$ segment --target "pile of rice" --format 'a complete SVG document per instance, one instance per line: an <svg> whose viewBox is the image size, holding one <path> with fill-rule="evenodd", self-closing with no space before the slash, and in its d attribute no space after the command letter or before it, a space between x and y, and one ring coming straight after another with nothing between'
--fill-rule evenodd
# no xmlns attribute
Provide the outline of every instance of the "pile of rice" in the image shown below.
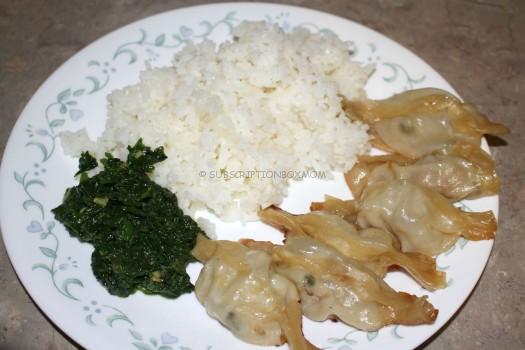
<svg viewBox="0 0 525 350"><path fill-rule="evenodd" d="M311 170L328 172L350 170L358 155L369 149L366 127L345 117L341 107L342 96L352 99L364 96L364 86L372 70L350 61L349 44L330 34L311 33L305 29L296 29L287 34L277 26L261 22L244 22L234 29L234 40L217 46L211 41L188 45L173 57L173 66L149 69L141 73L139 83L109 94L108 118L105 130L96 142L90 141L85 132L62 134L62 143L68 154L75 155L87 149L99 156L108 151L119 157L127 155L126 146L134 144L140 137L151 147L164 146L168 159L157 165L152 179L176 193L182 209L188 214L194 214L196 210L208 209L224 221L255 219L258 209L280 202L286 196L289 178L210 178L211 171L291 171Z"/></svg>

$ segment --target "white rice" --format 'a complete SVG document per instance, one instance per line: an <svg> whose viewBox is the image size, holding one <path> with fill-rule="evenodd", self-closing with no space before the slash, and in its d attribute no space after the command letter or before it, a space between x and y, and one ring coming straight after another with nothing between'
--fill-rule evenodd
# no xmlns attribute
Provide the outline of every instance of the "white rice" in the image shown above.
<svg viewBox="0 0 525 350"><path fill-rule="evenodd" d="M247 171L343 171L351 168L358 154L364 153L368 148L367 128L346 118L341 107L341 96L351 99L364 96L364 87L372 68L362 66L350 60L349 45L331 34L313 34L305 29L297 29L287 34L278 27L262 22L244 22L234 29L234 41L223 43L218 47L211 41L188 45L175 56L171 67L149 69L141 73L139 83L111 93L108 98L108 117L105 131L96 142L89 141L85 132L62 134L62 144L69 155L77 155L86 148L100 157L108 151L121 158L126 155L126 146L135 143L140 136L151 147L164 146L168 159L157 165L152 178L177 194L181 208L189 215L200 209L208 209L225 221L255 219L259 208L279 203L286 196L289 179L276 177L270 178L211 178L211 173Z"/></svg>

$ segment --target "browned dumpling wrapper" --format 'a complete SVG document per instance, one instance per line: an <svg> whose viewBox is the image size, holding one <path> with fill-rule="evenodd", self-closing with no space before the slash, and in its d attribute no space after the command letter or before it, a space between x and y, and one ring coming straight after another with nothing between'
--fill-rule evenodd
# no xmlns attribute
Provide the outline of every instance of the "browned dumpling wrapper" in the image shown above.
<svg viewBox="0 0 525 350"><path fill-rule="evenodd" d="M325 195L325 200L322 202L312 202L310 206L310 211L321 211L339 216L346 221L352 224L356 223L358 214L355 200L343 200L329 195ZM391 242L392 246L397 250L401 250L401 244L397 236L387 231L381 230L381 237L385 236L388 241ZM361 234L365 231L362 229Z"/></svg>
<svg viewBox="0 0 525 350"><path fill-rule="evenodd" d="M259 215L262 221L275 227L284 232L287 237L298 235L307 235L329 246L345 256L360 262L380 277L385 275L389 267L398 266L406 271L420 284L427 289L433 290L445 287L445 273L436 270L435 260L431 257L417 253L404 253L393 247L397 242L393 239L391 234L383 230L369 229L358 231L354 225L336 215L321 211L317 211L302 215L293 215L275 207L271 207L261 211Z"/></svg>
<svg viewBox="0 0 525 350"><path fill-rule="evenodd" d="M327 246L305 235L294 235L287 238L284 246L275 246L273 250L273 258L278 272L295 282L300 291L303 315L315 321L322 321L335 318L364 331L374 331L391 324L413 325L433 323L439 312L423 297L418 297L402 292L396 292L391 288L379 277L359 261L349 259Z"/></svg>
<svg viewBox="0 0 525 350"><path fill-rule="evenodd" d="M338 216L351 223L355 223L357 216L357 209L356 211L354 200L343 200L329 195L325 195L325 200L322 202L312 202L310 206L310 211L322 211L337 215Z"/></svg>
<svg viewBox="0 0 525 350"><path fill-rule="evenodd" d="M465 212L456 207L442 195L435 191L404 180L386 181L366 188L356 206L358 212L357 223L362 227L374 227L384 229L396 234L401 243L402 250L406 252L418 252L428 255L436 255L446 251L453 245L460 236L470 240L482 240L494 238L497 226L495 218L491 211L479 213Z"/></svg>
<svg viewBox="0 0 525 350"><path fill-rule="evenodd" d="M508 129L503 125L491 122L472 105L461 101L456 97L445 91L433 88L424 88L404 92L387 99L379 100L343 101L343 107L348 116L352 119L359 120L369 124L373 137L372 144L376 147L391 153L397 153L409 158L417 158L438 150L442 150L459 142L480 146L481 138L484 134L499 135L507 133Z"/></svg>
<svg viewBox="0 0 525 350"><path fill-rule="evenodd" d="M202 236L198 236L197 243L192 253L204 266L195 285L195 292L198 300L205 307L208 314L218 320L238 338L248 343L260 345L281 345L287 341L290 349L317 349L305 339L301 331L302 317L299 293L295 285L288 279L276 273L272 267L272 259L269 253L260 249L250 249L238 242L209 240Z"/></svg>
<svg viewBox="0 0 525 350"><path fill-rule="evenodd" d="M465 199L473 199L485 196L498 194L499 188L499 179L495 171L495 165L491 156L477 146L464 143L458 143L449 149L423 156L422 158L415 160L395 154L376 156L362 156L351 170L345 174L345 179L354 196L359 199L365 187L383 181L406 180L436 191L453 201Z"/></svg>

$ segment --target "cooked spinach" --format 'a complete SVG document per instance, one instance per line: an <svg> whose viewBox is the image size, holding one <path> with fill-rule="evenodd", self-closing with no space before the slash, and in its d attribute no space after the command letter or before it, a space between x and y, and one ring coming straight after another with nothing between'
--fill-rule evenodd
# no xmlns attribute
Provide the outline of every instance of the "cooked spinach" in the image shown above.
<svg viewBox="0 0 525 350"><path fill-rule="evenodd" d="M78 185L67 189L61 205L52 210L57 220L61 221L72 236L77 237L80 241L92 244L95 249L91 258L91 264L95 277L111 294L125 297L139 290L147 294L159 294L171 299L192 291L193 287L185 270L188 263L195 260L190 253L196 242L197 233L202 232L196 223L179 208L176 195L152 181L147 175L154 170L154 164L166 159L162 146L153 150L139 141L132 147L128 146L128 156L125 162L107 153L101 161L104 169L90 178L86 172L97 167L97 160L87 152L82 153L79 164L80 181Z"/></svg>

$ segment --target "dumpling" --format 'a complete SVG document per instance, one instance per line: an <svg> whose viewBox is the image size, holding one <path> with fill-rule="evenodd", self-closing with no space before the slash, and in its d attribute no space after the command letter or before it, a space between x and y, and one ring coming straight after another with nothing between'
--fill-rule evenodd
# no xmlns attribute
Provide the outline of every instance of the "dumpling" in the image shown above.
<svg viewBox="0 0 525 350"><path fill-rule="evenodd" d="M358 225L362 227L374 227L389 231L397 235L401 243L402 251L407 252L418 252L428 255L437 255L449 249L461 235L470 240L481 240L494 238L497 225L492 211L478 213L464 212L454 206L443 196L437 192L409 182L405 180L397 180L389 182L382 182L366 188L356 206L358 212L357 219Z"/></svg>
<svg viewBox="0 0 525 350"><path fill-rule="evenodd" d="M507 128L503 125L491 122L473 106L458 99L446 91L432 88L423 88L404 92L384 100L351 101L343 100L343 107L350 118L360 120L370 125L372 135L374 136L373 145L390 153L398 153L409 158L417 158L435 151L444 149L458 142L469 143L479 147L481 138L485 134L500 135L508 132Z"/></svg>
<svg viewBox="0 0 525 350"><path fill-rule="evenodd" d="M445 287L445 274L436 270L435 260L431 257L416 253L403 253L394 247L394 241L391 234L382 230L374 229L369 229L358 232L355 226L336 215L320 211L316 211L302 215L293 215L275 207L271 207L261 211L259 215L262 221L283 231L288 237L299 234L307 235L323 243L347 257L361 262L380 277L384 276L390 266L398 266L406 271L425 288L433 290Z"/></svg>
<svg viewBox="0 0 525 350"><path fill-rule="evenodd" d="M198 236L197 243L192 253L204 266L195 285L195 292L198 300L206 309L209 315L218 320L238 338L249 343L260 345L281 345L287 341L291 349L315 349L303 336L301 328L301 309L299 296L296 286L288 279L274 272L272 266L272 259L269 253L261 249L250 249L238 242L209 240L202 236Z"/></svg>
<svg viewBox="0 0 525 350"><path fill-rule="evenodd" d="M396 154L371 157L367 156L361 157L351 170L345 174L345 179L353 194L356 198L360 197L365 187L383 181L406 180L437 191L451 200L456 201L467 198L472 199L484 196L497 194L499 190L499 179L495 171L495 165L491 156L477 146L463 143L455 145L447 150L426 155L417 160L412 160Z"/></svg>
<svg viewBox="0 0 525 350"><path fill-rule="evenodd" d="M355 222L357 217L357 213L354 202L353 200L343 200L329 195L325 195L325 200L322 202L312 202L310 206L310 211L322 211L336 215L351 223Z"/></svg>
<svg viewBox="0 0 525 350"><path fill-rule="evenodd" d="M424 297L418 297L402 292L396 292L391 288L379 277L360 262L345 257L323 244L305 235L294 235L287 238L284 246L275 246L273 250L273 258L278 272L295 282L300 291L302 310L305 316L315 321L323 321L334 317L356 328L367 331L374 331L391 324L413 325L433 323L438 312Z"/></svg>
<svg viewBox="0 0 525 350"><path fill-rule="evenodd" d="M329 195L325 195L325 200L322 202L312 202L310 206L310 211L321 211L339 216L339 217L352 224L356 224L358 214L355 202L354 200L343 200ZM396 235L386 231L378 230L373 236L377 239L389 242L395 249L400 250L401 246L400 242ZM360 235L372 232L371 230L361 230Z"/></svg>

